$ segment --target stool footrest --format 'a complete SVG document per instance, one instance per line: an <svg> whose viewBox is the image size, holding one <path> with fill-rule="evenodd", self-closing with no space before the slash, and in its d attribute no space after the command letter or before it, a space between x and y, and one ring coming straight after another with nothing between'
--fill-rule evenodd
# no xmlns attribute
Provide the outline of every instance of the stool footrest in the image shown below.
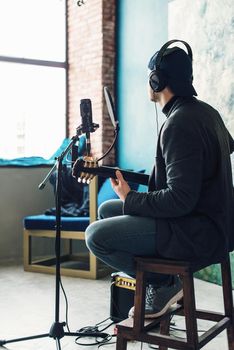
<svg viewBox="0 0 234 350"><path fill-rule="evenodd" d="M178 304L179 305L173 306L166 312L166 313L159 317L153 319L145 318L144 323L144 325L142 331L148 331L160 325L160 322L167 318L172 316L172 315L177 313L181 308L182 310L182 306ZM134 326L134 318L128 318L117 324L117 329L126 329L135 331Z"/></svg>
<svg viewBox="0 0 234 350"><path fill-rule="evenodd" d="M187 343L186 339L182 339L178 340L179 339L172 336L164 335L154 332L140 332L138 333L126 331L121 333L121 337L123 337L128 340L134 340L151 344L162 346L168 346L168 347L173 349L190 350L194 350L193 346Z"/></svg>
<svg viewBox="0 0 234 350"><path fill-rule="evenodd" d="M211 312L204 310L196 310L196 318L204 320L208 320L210 321L217 322L221 321L224 317L224 315L220 313L214 312L213 311Z"/></svg>
<svg viewBox="0 0 234 350"><path fill-rule="evenodd" d="M199 348L201 348L223 331L223 330L227 328L227 327L230 323L230 319L227 317L225 317L217 323L202 335L199 338Z"/></svg>

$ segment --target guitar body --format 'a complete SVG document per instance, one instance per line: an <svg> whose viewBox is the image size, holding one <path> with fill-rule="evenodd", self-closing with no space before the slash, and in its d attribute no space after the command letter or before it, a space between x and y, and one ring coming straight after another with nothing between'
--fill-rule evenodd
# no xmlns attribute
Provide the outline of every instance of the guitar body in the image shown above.
<svg viewBox="0 0 234 350"><path fill-rule="evenodd" d="M144 185L148 185L149 175L135 172L131 171L127 171L116 167L104 166L98 166L97 162L90 158L89 159L85 158L86 159L78 159L74 164L72 171L72 175L80 182L89 183L95 175L107 178L111 177L112 178L116 178L116 170L119 170L122 174L124 178L127 182L131 182Z"/></svg>

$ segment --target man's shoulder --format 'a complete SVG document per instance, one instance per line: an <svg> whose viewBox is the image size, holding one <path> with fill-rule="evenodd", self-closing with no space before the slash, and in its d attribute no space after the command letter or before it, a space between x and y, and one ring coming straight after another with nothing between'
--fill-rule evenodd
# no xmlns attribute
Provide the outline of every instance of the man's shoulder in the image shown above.
<svg viewBox="0 0 234 350"><path fill-rule="evenodd" d="M219 116L219 112L217 110L207 103L194 97L188 98L184 98L182 97L177 99L171 111L170 115L167 120L169 125L170 123L174 124L176 122L177 124L184 123L191 123L198 122L202 120L204 122L205 117L212 116L210 115L215 116L213 115Z"/></svg>
<svg viewBox="0 0 234 350"><path fill-rule="evenodd" d="M179 97L175 102L171 111L171 115L174 115L179 113L188 112L192 113L192 112L203 109L209 109L209 108L213 109L214 108L207 103L194 97Z"/></svg>
<svg viewBox="0 0 234 350"><path fill-rule="evenodd" d="M197 100L192 98L182 98L182 97L177 99L173 105L165 123L164 127L181 126L179 125L190 124L191 120L196 113L197 109L198 109L197 104L200 104L200 101Z"/></svg>

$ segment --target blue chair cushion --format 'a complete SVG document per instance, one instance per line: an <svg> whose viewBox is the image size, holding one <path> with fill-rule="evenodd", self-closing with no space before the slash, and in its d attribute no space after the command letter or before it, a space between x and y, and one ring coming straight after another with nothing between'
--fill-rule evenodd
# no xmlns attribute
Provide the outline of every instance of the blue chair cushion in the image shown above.
<svg viewBox="0 0 234 350"><path fill-rule="evenodd" d="M56 217L54 216L42 215L34 215L30 216L26 216L24 219L24 225L25 229L48 230L55 230ZM89 217L61 217L61 230L68 231L84 231L87 227L89 225L89 221L90 221Z"/></svg>

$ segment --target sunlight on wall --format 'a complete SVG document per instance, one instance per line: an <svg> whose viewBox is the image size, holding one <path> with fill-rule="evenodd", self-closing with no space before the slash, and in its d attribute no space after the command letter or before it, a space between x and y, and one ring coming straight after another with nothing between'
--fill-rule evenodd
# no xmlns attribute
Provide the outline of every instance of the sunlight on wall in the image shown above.
<svg viewBox="0 0 234 350"><path fill-rule="evenodd" d="M226 0L221 2L220 0L203 0L189 1L189 7L187 0L175 0L169 3L168 23L169 33L169 38L178 38L183 39L191 45L193 51L194 61L194 85L198 93L198 98L207 102L218 109L227 127L234 137L234 84L233 80L234 76L234 52L233 48L234 16L234 11L233 0Z"/></svg>

